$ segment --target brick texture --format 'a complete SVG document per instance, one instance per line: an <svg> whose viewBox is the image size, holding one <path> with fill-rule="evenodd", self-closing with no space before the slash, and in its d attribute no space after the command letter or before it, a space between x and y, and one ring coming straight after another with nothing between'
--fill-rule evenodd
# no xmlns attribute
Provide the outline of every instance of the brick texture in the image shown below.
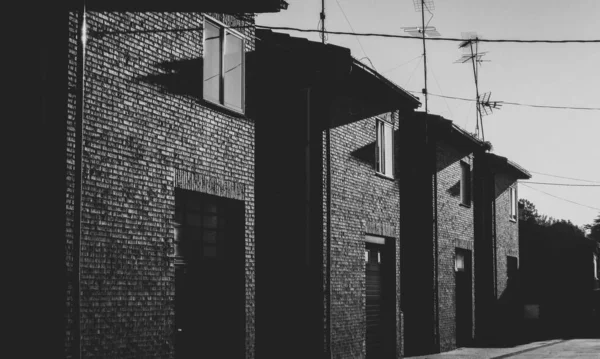
<svg viewBox="0 0 600 359"><path fill-rule="evenodd" d="M457 246L466 249L471 249L471 254L474 234L473 223L473 211L472 206L461 206L460 190L461 172L461 161L471 165L471 157L468 152L461 151L443 142L437 142L437 203L438 249L437 253L438 263L438 291L437 295L439 319L439 350L443 352L456 348L456 312L455 251Z"/></svg>
<svg viewBox="0 0 600 359"><path fill-rule="evenodd" d="M187 187L203 192L245 200L246 297L245 302L246 324L245 352L247 358L254 358L254 126L250 119L205 103L197 94L202 85L202 67L184 66L189 63L197 65L202 56L202 35L203 15L194 13L89 13L87 18L90 37L87 44L83 162L81 269L81 340L83 357L137 358L142 357L173 358L174 304L173 220L175 187ZM67 157L67 210L66 237L67 266L72 277L74 174L76 39L77 17L74 13L70 17L68 146ZM72 281L68 280L66 357L71 355L74 325ZM249 25L229 15L211 14L214 18L231 26ZM246 52L254 49L253 25L238 30L247 35ZM196 182L178 181L184 177Z"/></svg>
<svg viewBox="0 0 600 359"><path fill-rule="evenodd" d="M394 242L394 251L395 287L392 291L396 293L395 308L396 335L394 339L395 351L400 354L402 349L400 305L399 238L399 189L397 180L382 177L376 174L375 165L376 118L369 118L331 130L331 189L332 193L331 218L331 347L334 358L364 358L366 354L365 340L366 330L365 261L364 257L365 243L365 234L384 236ZM395 113L394 130L398 129L398 121ZM323 178L328 174L324 171ZM325 266L327 258L325 254Z"/></svg>
<svg viewBox="0 0 600 359"><path fill-rule="evenodd" d="M495 223L495 263L494 267L496 291L495 294L497 302L496 317L494 320L497 331L496 335L498 339L509 336L512 329L511 325L508 321L511 302L515 299L515 293L517 289L514 282L509 289L507 267L507 256L515 257L518 261L519 257L519 243L518 218L514 221L510 219L511 204L510 201L510 188L515 187L518 199L517 179L507 174L495 174L495 194L496 198L494 203Z"/></svg>

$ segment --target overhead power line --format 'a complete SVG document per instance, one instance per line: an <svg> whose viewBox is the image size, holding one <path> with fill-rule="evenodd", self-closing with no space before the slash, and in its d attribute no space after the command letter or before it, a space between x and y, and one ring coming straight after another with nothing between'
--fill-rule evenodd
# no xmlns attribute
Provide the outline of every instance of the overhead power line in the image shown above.
<svg viewBox="0 0 600 359"><path fill-rule="evenodd" d="M533 39L529 40L517 39L476 39L481 42L504 43L600 43L600 39L585 40L581 39L557 40L547 40ZM352 32L336 31L326 30L325 34L344 35L356 36L375 37L400 38L418 40L422 40L422 39L407 35L402 35L378 33L362 33ZM276 27L272 26L256 25L257 28L261 28L275 30L283 30L313 33L321 33L323 30L311 29L306 29L290 27ZM459 38L437 37L426 38L427 41L450 41L461 42L465 39Z"/></svg>
<svg viewBox="0 0 600 359"><path fill-rule="evenodd" d="M555 198L560 199L564 201L584 207L600 211L600 208L598 208L590 206L576 202L557 196L551 194L546 192L527 185L523 183L520 183L524 186L529 188L547 195Z"/></svg>
<svg viewBox="0 0 600 359"><path fill-rule="evenodd" d="M600 187L600 184L577 184L559 183L539 182L534 182L528 181L524 182L520 181L519 183L528 184L536 184L545 185L564 186L584 187Z"/></svg>
<svg viewBox="0 0 600 359"><path fill-rule="evenodd" d="M585 107L563 106L537 105L513 102L497 101L500 104L505 105L505 104L517 106L523 106L540 108L563 109L583 110L587 110L600 111L600 107ZM429 95L438 97L465 101L476 102L475 99L456 97L452 96L448 96L431 93ZM414 93L419 93L421 92L415 91L408 91Z"/></svg>
<svg viewBox="0 0 600 359"><path fill-rule="evenodd" d="M583 179L569 177L556 175L538 172L532 171L528 171L535 174L558 178L567 179L585 182L591 183L600 184L600 181L598 181Z"/></svg>

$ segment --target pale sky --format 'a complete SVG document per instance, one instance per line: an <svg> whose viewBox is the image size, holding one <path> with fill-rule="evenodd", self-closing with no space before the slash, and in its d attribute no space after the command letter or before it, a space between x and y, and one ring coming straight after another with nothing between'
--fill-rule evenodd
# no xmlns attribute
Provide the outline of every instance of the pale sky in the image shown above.
<svg viewBox="0 0 600 359"><path fill-rule="evenodd" d="M483 117L485 140L492 143L494 153L508 158L534 173L529 181L600 185L600 111L532 108L505 104L491 115ZM479 93L491 92L491 100L540 105L600 108L600 43L545 44L541 43L480 43L479 51L488 51L479 70ZM461 32L476 32L480 37L490 39L541 39L552 40L575 39L600 39L600 0L434 0L433 17L430 22L444 37L461 38ZM360 37L363 50L355 36L329 34L326 42L349 48L358 60L367 55L377 70L407 91L421 91L424 81L421 40ZM325 0L326 29L333 31L352 31L340 8L340 4L355 32L384 33L406 35L402 27L421 26L421 12L416 12L412 0ZM552 197L548 194L591 207L600 208L600 187L572 187L529 184L533 189L519 185L519 196L533 202L540 213L560 219L570 220L579 226L591 223L600 211ZM471 63L459 64L454 63L462 54L457 42L427 41L428 93L475 99L475 88ZM257 25L282 26L317 29L322 0L287 0L289 8L278 13L257 15ZM428 105L430 113L442 115L470 132L475 132L475 103L429 96ZM320 41L319 34L287 32L294 36ZM587 180L595 183L550 177L539 173ZM432 16L425 12L425 22ZM415 94L423 101L423 94Z"/></svg>

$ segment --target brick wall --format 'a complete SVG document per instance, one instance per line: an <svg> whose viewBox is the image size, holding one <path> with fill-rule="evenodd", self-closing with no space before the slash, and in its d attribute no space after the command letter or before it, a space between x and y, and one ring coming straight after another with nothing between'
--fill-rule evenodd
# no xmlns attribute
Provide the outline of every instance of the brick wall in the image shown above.
<svg viewBox="0 0 600 359"><path fill-rule="evenodd" d="M176 182L176 178L192 178L193 189L207 193L236 198L241 192L245 202L246 340L245 344L246 358L254 357L254 127L252 120L207 104L197 95L202 86L202 68L185 64L197 64L202 57L202 13L89 13L88 18L89 38L87 48L83 164L81 275L81 332L83 357L173 357L174 303L174 286L173 241L174 187L184 185L185 181ZM73 13L70 18L68 150L66 247L68 268L72 268L75 92L77 18ZM73 340L73 292L69 289L68 296L66 353L70 356ZM234 26L245 24L232 17L213 14L216 19ZM254 48L253 37L246 40L246 52ZM250 36L254 30L251 26L239 30ZM152 30L196 29L189 31L154 31Z"/></svg>
<svg viewBox="0 0 600 359"><path fill-rule="evenodd" d="M517 308L514 307L517 292L516 283L508 283L507 262L507 256L515 257L519 260L519 243L518 218L514 221L510 219L511 204L510 201L510 187L517 189L516 178L507 174L500 173L495 175L495 200L494 204L495 222L495 277L497 308L495 311L496 315L494 322L497 329L497 339L500 340L506 339L514 329L514 323L510 323L509 319L513 313Z"/></svg>
<svg viewBox="0 0 600 359"><path fill-rule="evenodd" d="M437 142L437 197L438 255L438 267L439 339L440 351L447 351L456 348L456 313L455 290L455 249L458 247L471 250L474 236L473 221L473 207L461 205L460 191L461 171L460 161L472 164L471 157L466 151L457 149L443 142Z"/></svg>
<svg viewBox="0 0 600 359"><path fill-rule="evenodd" d="M495 208L496 218L496 253L497 267L496 271L497 283L497 297L500 298L507 285L507 256L519 257L518 222L518 218L514 221L510 219L510 212L511 208L510 197L510 187L514 187L517 191L517 199L518 197L518 191L515 177L503 174L499 174L495 176L496 192Z"/></svg>
<svg viewBox="0 0 600 359"><path fill-rule="evenodd" d="M376 174L374 163L376 132L376 118L369 118L331 130L332 161L331 166L331 188L332 192L331 223L331 346L334 358L361 358L365 356L366 316L364 240L365 234L385 236L395 242L395 286L399 289L399 190L397 181L381 177ZM399 292L396 288L396 327L395 350L401 354L401 340L400 301ZM398 121L395 119L394 129L398 129Z"/></svg>

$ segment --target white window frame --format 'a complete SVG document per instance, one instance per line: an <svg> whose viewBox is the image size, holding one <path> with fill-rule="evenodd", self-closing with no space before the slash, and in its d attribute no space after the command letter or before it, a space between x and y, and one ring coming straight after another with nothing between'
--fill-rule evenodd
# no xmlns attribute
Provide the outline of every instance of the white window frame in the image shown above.
<svg viewBox="0 0 600 359"><path fill-rule="evenodd" d="M517 201L517 196L516 187L512 186L508 188L510 189L509 190L510 211L509 218L510 220L516 222L517 220L517 211L518 213L517 205L518 199Z"/></svg>
<svg viewBox="0 0 600 359"><path fill-rule="evenodd" d="M206 27L206 22L210 23L219 29L220 37L220 74L219 97L219 103L205 97L203 89L203 99L206 101L231 110L241 114L245 113L245 55L245 49L247 37L237 31L232 29L225 24L211 17L204 15L204 30ZM224 100L225 96L225 83L224 79L225 53L227 34L231 34L240 39L242 43L241 86L241 107L239 108L230 105L226 105ZM206 51L206 31L203 31L203 51ZM204 67L202 71L203 88L204 88Z"/></svg>
<svg viewBox="0 0 600 359"><path fill-rule="evenodd" d="M378 118L376 121L376 170L378 174L393 179L394 177L394 145L393 126L385 121ZM390 131L389 139L391 139L391 144L386 144L386 131ZM387 162L388 158L392 160L388 161Z"/></svg>

